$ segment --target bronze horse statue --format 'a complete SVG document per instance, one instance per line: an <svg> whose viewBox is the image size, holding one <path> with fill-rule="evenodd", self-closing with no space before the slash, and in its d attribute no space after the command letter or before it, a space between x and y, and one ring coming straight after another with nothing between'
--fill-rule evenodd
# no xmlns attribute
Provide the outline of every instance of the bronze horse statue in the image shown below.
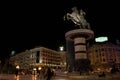
<svg viewBox="0 0 120 80"><path fill-rule="evenodd" d="M68 13L64 16L64 20L68 19L66 20L72 20L73 23L83 29L90 29L90 25L86 20L84 17L85 16L85 12L82 10L78 11L76 7L73 7L72 10L73 12L72 13Z"/></svg>

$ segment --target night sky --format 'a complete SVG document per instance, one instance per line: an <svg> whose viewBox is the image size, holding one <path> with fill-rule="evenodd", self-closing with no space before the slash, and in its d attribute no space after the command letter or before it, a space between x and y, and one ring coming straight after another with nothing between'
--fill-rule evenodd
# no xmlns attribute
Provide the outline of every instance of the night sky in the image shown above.
<svg viewBox="0 0 120 80"><path fill-rule="evenodd" d="M119 39L120 41L119 17L120 19L119 13L120 15L118 4L117 6L117 2L111 2L113 1L106 2L102 1L80 0L52 0L54 1L48 0L44 1L40 0L39 2L29 2L31 1L22 2L16 1L18 2L7 2L7 1L2 3L1 11L1 15L0 36L0 57L4 57L10 55L12 50L15 50L17 54L18 53L26 50L27 49L31 49L40 46L46 47L52 49L57 50L59 46L64 45L65 47L65 33L68 31L76 28L72 22L63 20L63 17L66 13L71 12L71 8L75 6L79 9L84 9L82 10L86 12L86 17L85 15L86 20L90 23L91 28L94 32L95 33L95 37L102 36L108 36L109 38L109 40L114 41L117 39Z"/></svg>

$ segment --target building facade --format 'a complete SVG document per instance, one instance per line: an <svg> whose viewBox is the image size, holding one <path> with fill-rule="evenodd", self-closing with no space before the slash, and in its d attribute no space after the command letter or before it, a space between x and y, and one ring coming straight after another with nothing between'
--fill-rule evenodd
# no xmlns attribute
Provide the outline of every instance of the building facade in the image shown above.
<svg viewBox="0 0 120 80"><path fill-rule="evenodd" d="M29 70L33 70L33 68L36 68L49 66L54 68L58 68L58 67L60 68L64 66L65 68L66 64L63 63L66 63L66 58L63 58L63 55L65 54L60 54L62 53L51 49L50 49L43 47L38 47L36 48L32 48L34 49L27 50L23 52L19 53L15 55L10 58L10 63L14 65L14 66L18 66L21 68L19 69Z"/></svg>
<svg viewBox="0 0 120 80"><path fill-rule="evenodd" d="M105 71L110 71L110 69L114 66L119 69L120 69L120 46L110 43L97 43L99 44L95 44L90 47L89 50L88 58L90 59L91 63L92 66L94 70L105 70L103 71L107 70Z"/></svg>

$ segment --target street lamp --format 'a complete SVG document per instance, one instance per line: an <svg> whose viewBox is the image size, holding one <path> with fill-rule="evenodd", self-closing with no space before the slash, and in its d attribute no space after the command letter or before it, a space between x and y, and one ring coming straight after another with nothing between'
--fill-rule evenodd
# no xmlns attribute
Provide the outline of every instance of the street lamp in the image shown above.
<svg viewBox="0 0 120 80"><path fill-rule="evenodd" d="M41 67L39 67L38 70L41 70Z"/></svg>
<svg viewBox="0 0 120 80"><path fill-rule="evenodd" d="M11 52L11 56L15 55L16 52L14 50L12 51Z"/></svg>
<svg viewBox="0 0 120 80"><path fill-rule="evenodd" d="M38 73L40 76L40 70L43 68L39 67L38 67Z"/></svg>
<svg viewBox="0 0 120 80"><path fill-rule="evenodd" d="M35 76L36 69L37 68L33 68L34 74Z"/></svg>
<svg viewBox="0 0 120 80"><path fill-rule="evenodd" d="M16 69L19 69L21 67L18 65L17 64Z"/></svg>
<svg viewBox="0 0 120 80"><path fill-rule="evenodd" d="M16 77L18 75L20 67L18 64L16 67L16 73L15 71Z"/></svg>
<svg viewBox="0 0 120 80"><path fill-rule="evenodd" d="M64 51L64 47L62 46L60 46L59 49L60 51Z"/></svg>

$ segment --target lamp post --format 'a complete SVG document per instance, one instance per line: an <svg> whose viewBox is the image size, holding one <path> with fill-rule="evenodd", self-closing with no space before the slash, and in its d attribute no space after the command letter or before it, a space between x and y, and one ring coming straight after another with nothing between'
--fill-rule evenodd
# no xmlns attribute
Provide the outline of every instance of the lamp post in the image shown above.
<svg viewBox="0 0 120 80"><path fill-rule="evenodd" d="M39 77L41 72L39 71L43 68L39 67L38 68L38 76L39 74Z"/></svg>
<svg viewBox="0 0 120 80"><path fill-rule="evenodd" d="M20 66L18 64L16 67L16 74L15 72L16 76L17 76L19 72Z"/></svg>
<svg viewBox="0 0 120 80"><path fill-rule="evenodd" d="M34 74L34 76L36 72L36 68L33 68Z"/></svg>

